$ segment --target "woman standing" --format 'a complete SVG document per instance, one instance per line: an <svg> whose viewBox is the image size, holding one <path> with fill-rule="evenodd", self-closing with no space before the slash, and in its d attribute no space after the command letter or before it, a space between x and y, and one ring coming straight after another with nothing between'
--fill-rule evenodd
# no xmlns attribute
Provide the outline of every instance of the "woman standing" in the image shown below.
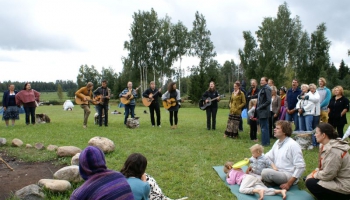
<svg viewBox="0 0 350 200"><path fill-rule="evenodd" d="M225 132L224 137L229 137L234 138L238 137L238 128L241 117L242 108L245 106L246 102L245 96L243 92L240 89L240 84L237 80L234 84L234 91L233 91L231 96L229 105L230 109L230 112L227 124L227 127Z"/></svg>
<svg viewBox="0 0 350 200"><path fill-rule="evenodd" d="M277 90L276 86L271 86L271 94L270 115L269 124L270 138L274 138L274 135L275 123L278 119L279 114L281 106L281 100L280 96L277 95Z"/></svg>
<svg viewBox="0 0 350 200"><path fill-rule="evenodd" d="M177 128L178 120L178 111L180 107L181 101L180 95L180 91L177 89L176 88L176 83L174 82L170 82L172 83L169 83L167 92L166 92L162 95L162 99L163 101L167 101L168 104L175 104L168 109L170 116L170 121L171 129L175 129Z"/></svg>
<svg viewBox="0 0 350 200"><path fill-rule="evenodd" d="M24 86L23 90L17 93L16 98L16 104L19 105L23 105L25 111L26 117L25 121L28 126L30 123L29 117L30 118L31 116L31 122L34 126L35 122L35 110L37 106L37 102L39 102L40 93L31 88L31 84L30 83L26 83Z"/></svg>
<svg viewBox="0 0 350 200"><path fill-rule="evenodd" d="M10 126L9 125L9 121L11 118L12 124L13 127L15 123L16 122L14 121L19 119L19 111L17 106L15 97L18 92L16 91L15 90L15 86L12 84L10 84L8 88L10 90L5 91L3 95L3 99L2 102L4 111L2 120L5 120L6 127Z"/></svg>
<svg viewBox="0 0 350 200"><path fill-rule="evenodd" d="M218 102L220 101L220 97L218 92L215 87L215 84L212 80L209 85L209 87L207 91L203 94L202 99L205 103L205 104L210 103L212 104L206 107L207 125L207 130L209 130L212 128L214 131L216 128L216 116L218 108ZM212 120L212 127L211 124L211 118ZM214 99L216 100L213 100Z"/></svg>
<svg viewBox="0 0 350 200"><path fill-rule="evenodd" d="M285 120L286 110L285 104L286 94L287 88L283 86L282 86L279 91L280 92L281 104L279 119L280 120Z"/></svg>
<svg viewBox="0 0 350 200"><path fill-rule="evenodd" d="M317 126L315 135L317 142L321 143L320 144L320 149L319 154L318 167L311 173L307 176L305 184L309 191L319 200L324 199L324 200L333 199L342 200L346 200L350 199L350 157L348 152L350 148L347 142L336 139L338 136L334 129L330 124L326 123L321 123Z"/></svg>
<svg viewBox="0 0 350 200"><path fill-rule="evenodd" d="M299 121L299 131L312 131L313 129L312 127L313 123L313 119L316 108L316 106L314 102L309 100L310 93L309 92L309 86L306 84L302 84L301 87L302 93L296 98L298 98L298 102L296 106L297 111L298 109Z"/></svg>
<svg viewBox="0 0 350 200"><path fill-rule="evenodd" d="M329 104L328 107L328 112L329 118L328 122L335 128L336 128L339 136L341 139L343 136L343 129L345 125L346 124L347 124L346 114L349 110L349 101L345 96L344 98L343 88L340 86L335 86L332 91L334 95L331 99Z"/></svg>

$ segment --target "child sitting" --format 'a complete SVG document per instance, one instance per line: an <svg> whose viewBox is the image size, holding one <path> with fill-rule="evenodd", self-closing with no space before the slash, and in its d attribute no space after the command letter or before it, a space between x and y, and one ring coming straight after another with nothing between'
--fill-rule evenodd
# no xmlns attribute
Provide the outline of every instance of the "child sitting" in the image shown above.
<svg viewBox="0 0 350 200"><path fill-rule="evenodd" d="M251 99L249 103L249 109L248 113L250 129L250 139L254 141L255 142L257 142L257 115L256 111L257 99Z"/></svg>
<svg viewBox="0 0 350 200"><path fill-rule="evenodd" d="M264 168L270 168L270 167L277 171L278 170L274 163L268 158L263 155L263 150L264 152L263 146L258 144L254 144L250 149L252 156L253 157L249 158L249 162L251 163L246 172L248 174L250 174L257 177L261 179L261 173Z"/></svg>
<svg viewBox="0 0 350 200"><path fill-rule="evenodd" d="M231 162L227 162L224 167L224 171L226 174L226 180L228 184L232 185L236 184L240 185L239 192L245 194L253 194L255 193L259 195L259 200L262 200L264 197L264 195L272 195L281 194L283 199L287 198L286 197L286 191L285 189L281 190L277 190L273 188L267 188L260 179L249 174L245 174L242 170L243 169L235 169L232 167L233 163Z"/></svg>

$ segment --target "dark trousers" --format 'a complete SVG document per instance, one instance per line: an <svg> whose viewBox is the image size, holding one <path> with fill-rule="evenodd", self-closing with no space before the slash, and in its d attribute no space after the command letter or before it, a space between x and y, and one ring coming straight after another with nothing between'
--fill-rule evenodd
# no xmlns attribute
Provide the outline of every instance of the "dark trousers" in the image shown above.
<svg viewBox="0 0 350 200"><path fill-rule="evenodd" d="M278 117L275 118L274 115L275 114L271 111L269 119L269 130L270 138L274 138L274 128L276 127L275 124L275 123L278 119Z"/></svg>
<svg viewBox="0 0 350 200"><path fill-rule="evenodd" d="M156 112L157 122L157 126L161 125L160 121L161 121L160 111L160 107L158 102L152 102L150 106L149 107L151 122L151 123L154 127L155 124L154 111Z"/></svg>
<svg viewBox="0 0 350 200"><path fill-rule="evenodd" d="M170 115L170 124L172 127L175 121L175 125L177 125L178 121L178 111L169 111Z"/></svg>
<svg viewBox="0 0 350 200"><path fill-rule="evenodd" d="M269 118L259 118L259 122L261 129L261 144L264 146L266 146L270 145L270 139L268 123Z"/></svg>
<svg viewBox="0 0 350 200"><path fill-rule="evenodd" d="M107 104L102 105L100 104L98 105L97 106L98 113L99 117L98 115L99 119L99 126L102 126L102 117L104 114L104 125L107 126L108 126L108 104L106 105Z"/></svg>
<svg viewBox="0 0 350 200"><path fill-rule="evenodd" d="M334 128L335 129L337 130L338 136L338 137L342 138L344 134L344 131L343 131L345 124L338 124L335 122L336 123L329 122Z"/></svg>
<svg viewBox="0 0 350 200"><path fill-rule="evenodd" d="M239 131L243 131L243 120L241 115L239 125Z"/></svg>
<svg viewBox="0 0 350 200"><path fill-rule="evenodd" d="M34 124L35 124L35 113L36 107L24 107L25 113L25 117L26 115L25 120L26 124L29 125L30 123L29 117L30 118L31 116L31 123Z"/></svg>
<svg viewBox="0 0 350 200"><path fill-rule="evenodd" d="M319 200L329 200L333 199L340 200L348 200L350 199L350 195L347 195L335 192L335 191L330 190L323 187L318 184L318 179L311 178L307 179L307 180L305 184L309 191Z"/></svg>
<svg viewBox="0 0 350 200"><path fill-rule="evenodd" d="M257 140L257 121L255 120L250 120L250 139L253 140Z"/></svg>
<svg viewBox="0 0 350 200"><path fill-rule="evenodd" d="M216 128L216 117L218 108L217 107L215 108L210 106L206 108L207 125L207 129L210 129L212 127L213 130L217 129ZM211 120L212 118L212 122Z"/></svg>
<svg viewBox="0 0 350 200"><path fill-rule="evenodd" d="M124 116L125 114L124 124L126 124L127 120L128 116L129 118L129 113L131 113L131 117L134 118L134 115L135 105L125 105L125 111Z"/></svg>

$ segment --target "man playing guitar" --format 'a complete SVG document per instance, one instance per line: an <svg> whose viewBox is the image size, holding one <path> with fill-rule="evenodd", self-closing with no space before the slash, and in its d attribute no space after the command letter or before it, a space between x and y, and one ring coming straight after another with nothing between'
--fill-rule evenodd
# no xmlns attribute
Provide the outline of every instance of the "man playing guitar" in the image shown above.
<svg viewBox="0 0 350 200"><path fill-rule="evenodd" d="M134 112L136 103L135 98L137 98L137 89L133 89L132 86L133 86L132 82L129 81L127 84L127 88L124 89L119 95L119 97L126 98L129 100L130 100L128 104L125 104L125 116L124 123L126 126L127 119L129 116L129 112L131 112L131 117L134 118ZM132 97L134 98L131 98Z"/></svg>
<svg viewBox="0 0 350 200"><path fill-rule="evenodd" d="M87 124L88 118L91 112L90 109L90 107L88 99L92 99L93 82L88 82L86 86L85 87L81 87L75 94L77 98L79 98L85 102L87 103L81 104L81 107L84 111L84 117L83 128L86 128L87 126Z"/></svg>
<svg viewBox="0 0 350 200"><path fill-rule="evenodd" d="M104 115L104 124L107 128L108 124L108 109L111 90L107 87L107 81L105 80L102 81L102 86L98 87L93 93L95 97L96 96L100 95L100 102L97 106L99 121L99 125L101 128L102 124L102 119Z"/></svg>
<svg viewBox="0 0 350 200"><path fill-rule="evenodd" d="M148 98L151 103L149 106L150 115L152 127L156 126L155 125L154 111L156 112L157 122L157 126L160 127L161 127L161 121L160 123L161 118L160 113L160 108L158 100L159 99L157 98L162 96L161 92L161 88L157 89L155 86L155 82L151 80L150 84L150 88L146 90L143 94L144 99L145 98Z"/></svg>

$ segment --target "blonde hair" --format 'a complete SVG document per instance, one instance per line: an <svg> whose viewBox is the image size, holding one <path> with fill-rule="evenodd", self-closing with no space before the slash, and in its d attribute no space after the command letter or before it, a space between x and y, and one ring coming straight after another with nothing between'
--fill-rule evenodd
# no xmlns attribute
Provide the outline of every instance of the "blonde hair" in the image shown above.
<svg viewBox="0 0 350 200"><path fill-rule="evenodd" d="M309 84L309 89L313 88L316 89L317 89L317 87L314 83L310 83L312 84Z"/></svg>
<svg viewBox="0 0 350 200"><path fill-rule="evenodd" d="M249 102L249 110L255 105L257 104L257 99L251 99Z"/></svg>
<svg viewBox="0 0 350 200"><path fill-rule="evenodd" d="M321 77L318 79L324 83L324 86L326 86L326 82L327 83L325 78Z"/></svg>
<svg viewBox="0 0 350 200"><path fill-rule="evenodd" d="M259 144L257 144L253 145L251 148L250 146L250 151L253 152L263 153L264 151L264 147L263 146Z"/></svg>
<svg viewBox="0 0 350 200"><path fill-rule="evenodd" d="M231 170L234 163L230 161L229 161L225 163L224 167L223 171L224 169L224 173L228 175L229 171Z"/></svg>
<svg viewBox="0 0 350 200"><path fill-rule="evenodd" d="M270 86L271 90L277 92L277 87L275 86Z"/></svg>
<svg viewBox="0 0 350 200"><path fill-rule="evenodd" d="M332 90L333 95L334 94L334 90L337 89L338 89L341 96L344 96L344 92L343 87L338 85L339 86L335 86Z"/></svg>
<svg viewBox="0 0 350 200"><path fill-rule="evenodd" d="M309 85L305 84L302 84L301 86L301 90L302 88L306 88L308 90L309 89Z"/></svg>

